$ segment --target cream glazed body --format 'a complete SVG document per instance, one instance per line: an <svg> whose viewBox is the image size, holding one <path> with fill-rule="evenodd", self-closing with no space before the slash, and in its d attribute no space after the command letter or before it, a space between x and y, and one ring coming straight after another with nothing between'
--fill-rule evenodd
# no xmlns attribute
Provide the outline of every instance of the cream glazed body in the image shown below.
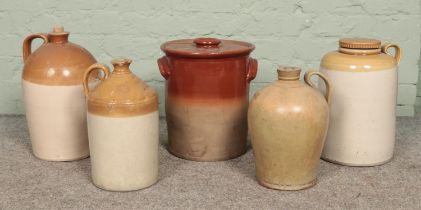
<svg viewBox="0 0 421 210"><path fill-rule="evenodd" d="M335 90L332 96L330 119L330 125L322 155L323 159L340 164L352 166L370 166L383 164L392 159L394 150L395 138L396 107L398 78L397 67L400 57L400 48L395 45L387 45L380 49L380 40L342 39L340 43L341 47L337 52L331 52L324 56L321 65L321 72L329 78ZM396 55L393 57L385 53L391 47L395 48Z"/></svg>
<svg viewBox="0 0 421 210"><path fill-rule="evenodd" d="M153 184L158 180L159 156L158 152L159 146L159 125L158 102L156 92L150 88L142 81L133 74L128 68L131 61L127 59L113 61L114 70L110 75L109 70L106 66L99 64L95 64L88 68L85 74L85 78L89 77L90 72L96 69L102 69L105 74L103 81L91 91L86 87L87 80L85 80L85 94L87 95L88 111L87 117L88 121L89 147L90 146L92 179L94 184L98 187L106 190L115 191L130 191L145 188Z"/></svg>
<svg viewBox="0 0 421 210"><path fill-rule="evenodd" d="M68 161L80 159L89 156L89 152L88 139L86 125L86 108L82 85L60 86L53 86L37 84L22 80L23 95L26 111L26 117L31 138L34 155L41 159L55 161Z"/></svg>
<svg viewBox="0 0 421 210"><path fill-rule="evenodd" d="M86 107L83 92L82 78L84 69L96 62L92 55L83 48L68 41L69 33L64 31L62 27L56 26L50 34L33 34L27 37L23 43L23 51L24 67L22 75L22 80L23 98L25 105L27 122L34 155L41 159L52 161L70 161L80 159L89 156L88 138L86 124ZM40 47L31 53L31 42L37 38L42 39L44 42Z"/></svg>
<svg viewBox="0 0 421 210"><path fill-rule="evenodd" d="M88 124L92 170L92 177L94 184L100 188L113 191L127 191L136 190L147 187L155 183L158 177L158 167L159 157L158 153L159 141L159 115L157 111L148 114L138 116L119 118L121 117L106 117L88 113Z"/></svg>

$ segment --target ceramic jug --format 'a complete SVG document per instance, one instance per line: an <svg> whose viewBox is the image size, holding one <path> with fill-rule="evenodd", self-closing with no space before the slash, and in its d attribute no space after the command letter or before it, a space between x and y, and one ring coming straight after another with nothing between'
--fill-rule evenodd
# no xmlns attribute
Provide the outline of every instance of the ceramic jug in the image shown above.
<svg viewBox="0 0 421 210"><path fill-rule="evenodd" d="M85 71L84 78L84 88L87 99L88 113L87 112L89 142L91 157L91 166L93 183L100 188L113 191L127 191L136 190L148 187L156 182L158 178L158 167L159 127L158 98L156 92L130 71L129 66L132 60L126 59L119 59L111 61L114 67L112 74L105 65L99 64L94 64ZM88 84L89 74L97 69L104 72L104 76L99 84L90 91Z"/></svg>
<svg viewBox="0 0 421 210"><path fill-rule="evenodd" d="M265 87L257 92L250 103L248 114L248 123L250 131L251 139L256 166L257 179L260 184L269 188L281 190L298 190L307 188L313 186L316 182L316 175L328 127L329 113L329 104L331 92L330 84L324 75L318 72L312 71L307 72L304 77L305 83L299 81L300 73L301 69L297 67L280 67L278 70L278 80ZM311 80L312 75L316 75L323 79L327 85L327 92L325 97L317 90Z"/></svg>
<svg viewBox="0 0 421 210"><path fill-rule="evenodd" d="M382 46L380 40L366 39L346 39L339 40L339 50L328 53L322 58L320 71L329 78L335 88L332 98L330 121L330 126L322 156L325 160L344 165L355 166L368 166L379 165L388 162L393 156L395 137L395 114L397 95L398 74L397 68L400 58L400 49L397 45L389 44ZM389 48L395 48L395 55L391 56L387 54Z"/></svg>
<svg viewBox="0 0 421 210"><path fill-rule="evenodd" d="M258 61L248 56L255 47L251 44L246 42L227 40L222 40L214 38L191 39L170 41L163 44L161 48L166 55L158 60L159 71L166 80L166 89L165 106L168 129L168 150L176 156L186 159L198 161L214 161L231 159L241 155L246 152L248 92L250 82L256 75Z"/></svg>
<svg viewBox="0 0 421 210"><path fill-rule="evenodd" d="M27 121L34 155L41 159L53 161L68 161L80 159L89 156L88 138L86 127L86 109L82 83L83 71L92 64L96 62L95 58L85 49L80 46L68 41L69 32L65 32L62 26L55 26L53 31L47 34L40 33L31 35L26 38L23 43L23 54L24 66L22 76L23 97L25 104ZM31 52L31 44L33 40L39 38L45 42L33 52Z"/></svg>

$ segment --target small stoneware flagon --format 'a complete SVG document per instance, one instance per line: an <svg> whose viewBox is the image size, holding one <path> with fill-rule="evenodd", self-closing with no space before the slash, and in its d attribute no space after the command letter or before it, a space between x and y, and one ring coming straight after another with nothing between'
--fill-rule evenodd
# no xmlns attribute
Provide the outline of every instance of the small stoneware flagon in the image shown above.
<svg viewBox="0 0 421 210"><path fill-rule="evenodd" d="M136 190L148 187L156 182L158 178L158 165L159 127L158 98L156 92L130 71L129 66L132 60L126 59L117 59L112 61L114 68L112 74L105 65L99 64L94 64L85 71L84 89L87 97L88 111L87 115L88 123L89 143L91 155L92 178L95 185L100 188L113 191L127 191ZM105 73L100 83L90 91L88 83L89 77L91 72L99 69Z"/></svg>
<svg viewBox="0 0 421 210"><path fill-rule="evenodd" d="M379 165L387 162L392 158L395 140L395 125L398 76L397 68L400 58L400 48L392 43L381 46L381 41L370 39L352 39L346 38L339 41L339 50L327 53L322 59L320 68L322 73L328 77L335 88L332 97L330 124L325 146L322 155L323 159L340 164L352 166L368 166ZM395 48L395 56L386 54L389 48Z"/></svg>
<svg viewBox="0 0 421 210"><path fill-rule="evenodd" d="M161 48L167 56L158 59L159 71L166 80L166 90L165 105L169 144L168 149L172 154L185 159L200 161L214 161L231 159L241 155L246 151L247 127L247 115L249 83L255 78L257 69L257 61L248 55L255 49L254 45L246 42L227 40L222 40L214 38L191 39L170 41L163 44Z"/></svg>
<svg viewBox="0 0 421 210"><path fill-rule="evenodd" d="M86 111L82 80L84 70L91 65L96 62L95 58L85 49L80 46L68 41L69 32L65 32L62 26L55 26L53 31L47 34L41 33L31 35L25 38L23 45L23 54L24 66L22 76L23 97L25 104L26 114L33 152L35 156L41 159L53 161L68 161L80 159L89 156L88 138L86 127ZM31 44L33 40L39 38L45 42L33 52L31 52ZM92 80L97 74L92 74Z"/></svg>
<svg viewBox="0 0 421 210"><path fill-rule="evenodd" d="M305 74L305 83L299 81L300 73L301 69L297 67L280 67L278 70L278 80L258 91L254 96L250 104L248 115L248 122L253 150L256 163L256 169L257 179L261 185L274 189L285 190L298 190L307 188L313 186L316 182L316 175L328 127L329 113L329 103L331 99L331 90L330 83L323 74L314 71L310 71ZM311 75L317 75L323 79L327 85L327 92L325 97L315 88L311 80Z"/></svg>

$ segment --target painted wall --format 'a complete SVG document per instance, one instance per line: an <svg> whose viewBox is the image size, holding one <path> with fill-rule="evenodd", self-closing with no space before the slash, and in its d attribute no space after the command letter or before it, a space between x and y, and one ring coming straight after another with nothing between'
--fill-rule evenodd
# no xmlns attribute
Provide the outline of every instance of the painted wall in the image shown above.
<svg viewBox="0 0 421 210"><path fill-rule="evenodd" d="M118 1L114 0L84 0L62 1L51 0L29 1L18 0L10 1L0 0L0 67L0 113L23 113L20 82L22 68L21 45L25 36L37 32L48 32L56 24L63 24L66 30L71 32L70 39L91 51L99 61L108 65L111 59L117 57L127 57L133 59L132 69L140 76L159 91L162 111L164 81L157 70L156 59L162 55L159 47L164 41L182 38L191 38L204 36L248 41L256 44L256 50L251 55L259 60L259 73L252 86L252 92L275 79L277 65L296 65L305 69L318 67L321 58L326 52L337 49L337 40L341 37L351 36L377 38L382 40L400 44L403 51L403 57L399 71L399 86L398 111L399 115L413 115L418 75L418 62L420 51L420 0L414 0L345 0L337 1L287 0L283 1L271 0L166 0L143 1L137 0Z"/></svg>

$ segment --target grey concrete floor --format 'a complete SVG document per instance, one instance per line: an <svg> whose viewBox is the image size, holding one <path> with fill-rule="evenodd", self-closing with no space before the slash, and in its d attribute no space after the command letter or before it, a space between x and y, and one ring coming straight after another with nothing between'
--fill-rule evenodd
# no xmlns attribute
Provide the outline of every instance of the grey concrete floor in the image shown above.
<svg viewBox="0 0 421 210"><path fill-rule="evenodd" d="M97 188L91 183L89 158L80 161L68 162L50 162L39 160L32 155L26 123L24 116L0 116L0 209L193 209L421 209L421 123L420 114L413 118L400 116L397 120L397 139L394 159L387 164L375 167L345 167L322 161L318 176L318 184L310 189L294 192L285 192L268 189L259 185L255 180L254 162L251 148L245 155L229 161L200 163L180 159L169 154L164 147L167 138L165 120L161 119L160 178L158 183L147 189L131 192L109 192Z"/></svg>

